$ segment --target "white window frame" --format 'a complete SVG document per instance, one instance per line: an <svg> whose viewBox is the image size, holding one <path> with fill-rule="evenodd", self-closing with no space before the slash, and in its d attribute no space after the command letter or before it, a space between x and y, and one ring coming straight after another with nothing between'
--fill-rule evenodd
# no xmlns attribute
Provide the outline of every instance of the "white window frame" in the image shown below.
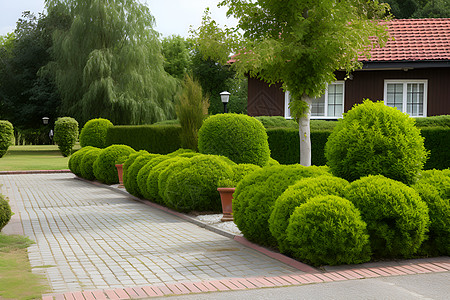
<svg viewBox="0 0 450 300"><path fill-rule="evenodd" d="M342 115L338 117L334 116L328 116L328 85L327 87L324 94L325 102L325 116L313 116L311 115L310 119L339 119L343 117ZM289 91L288 91L286 92L285 93L285 113L284 117L287 119L292 119L290 112L289 105L289 103L291 99ZM344 80L340 80L332 83L330 84L342 84L343 88L343 96L342 111L344 114L345 102L345 82Z"/></svg>
<svg viewBox="0 0 450 300"><path fill-rule="evenodd" d="M402 107L403 107L402 111L403 113L407 113L407 84L424 84L423 110L423 115L421 116L416 116L412 115L410 116L415 118L418 117L427 117L427 106L428 84L428 80L426 79L402 79L400 80L390 79L384 81L384 104L387 105L387 85L390 84L402 84L403 86L403 100Z"/></svg>

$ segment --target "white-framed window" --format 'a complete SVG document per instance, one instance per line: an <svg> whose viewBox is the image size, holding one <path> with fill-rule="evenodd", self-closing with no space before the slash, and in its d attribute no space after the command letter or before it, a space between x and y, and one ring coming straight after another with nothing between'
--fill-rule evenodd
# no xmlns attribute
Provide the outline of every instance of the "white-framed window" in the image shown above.
<svg viewBox="0 0 450 300"><path fill-rule="evenodd" d="M329 84L325 92L321 97L313 99L311 107L311 119L333 119L342 118L344 110L345 88L345 81L337 81ZM285 118L291 118L290 112L289 108L290 96L289 92L285 92Z"/></svg>
<svg viewBox="0 0 450 300"><path fill-rule="evenodd" d="M401 111L408 114L412 117L427 117L427 88L428 80L385 80L384 85L384 104L391 107L395 107Z"/></svg>

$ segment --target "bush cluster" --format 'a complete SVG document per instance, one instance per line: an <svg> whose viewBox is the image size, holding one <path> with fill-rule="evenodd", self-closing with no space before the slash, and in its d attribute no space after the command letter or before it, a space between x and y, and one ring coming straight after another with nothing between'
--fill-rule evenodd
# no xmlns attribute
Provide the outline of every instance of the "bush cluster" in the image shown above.
<svg viewBox="0 0 450 300"><path fill-rule="evenodd" d="M81 176L81 162L85 154L89 151L97 148L91 146L87 146L80 149L70 156L68 163L68 167L71 171L73 173L78 176Z"/></svg>
<svg viewBox="0 0 450 300"><path fill-rule="evenodd" d="M109 120L101 118L93 119L88 121L83 127L80 134L80 143L81 147L92 146L98 148L106 148L106 139L107 133L109 128L113 127L113 125Z"/></svg>
<svg viewBox="0 0 450 300"><path fill-rule="evenodd" d="M253 118L245 115L232 114L221 114L212 116L205 120L198 133L198 144L199 152L205 154L222 155L227 157L236 163L248 163L263 166L267 165L270 155L270 151L267 138L267 134L264 127L260 122Z"/></svg>
<svg viewBox="0 0 450 300"><path fill-rule="evenodd" d="M135 150L128 146L124 145L113 145L103 149L103 150L95 161L93 165L93 171L96 179L104 183L109 184L119 183L117 170L115 166L115 163L118 158L122 156L126 156L135 152Z"/></svg>
<svg viewBox="0 0 450 300"><path fill-rule="evenodd" d="M88 180L94 180L95 178L94 172L93 169L93 165L95 161L98 157L102 151L102 149L98 148L92 147L83 154L81 158L80 169L80 176ZM88 146L84 148L87 148L91 146Z"/></svg>
<svg viewBox="0 0 450 300"><path fill-rule="evenodd" d="M124 185L128 192L133 195L137 197L142 197L142 195L137 182L137 178L138 174L142 167L144 167L153 158L157 156L157 154L149 154L144 153L136 158L132 164L127 168L126 173L124 170ZM126 177L126 182L125 180Z"/></svg>
<svg viewBox="0 0 450 300"><path fill-rule="evenodd" d="M1 120L0 121L0 158L4 156L12 142L12 140L14 136L14 131L13 126L9 121Z"/></svg>
<svg viewBox="0 0 450 300"><path fill-rule="evenodd" d="M8 202L4 197L4 196L0 194L0 231L2 230L5 225L9 222L12 216L12 213L11 208Z"/></svg>
<svg viewBox="0 0 450 300"><path fill-rule="evenodd" d="M334 175L352 181L368 175L382 175L408 184L413 182L419 171L423 168L427 155L420 132L414 125L414 119L394 108L386 106L383 102L372 102L366 99L362 104L356 105L344 115L344 119L340 120L328 139L325 148L325 155L327 159L327 164Z"/></svg>
<svg viewBox="0 0 450 300"><path fill-rule="evenodd" d="M74 146L78 138L78 122L74 118L68 117L57 118L57 121L55 122L54 133L54 140L58 146L63 156L66 157L71 155L73 146Z"/></svg>

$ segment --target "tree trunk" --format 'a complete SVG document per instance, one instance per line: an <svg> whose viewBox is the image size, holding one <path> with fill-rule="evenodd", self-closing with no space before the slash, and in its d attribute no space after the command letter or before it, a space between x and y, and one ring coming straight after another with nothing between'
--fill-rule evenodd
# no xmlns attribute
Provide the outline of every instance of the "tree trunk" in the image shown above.
<svg viewBox="0 0 450 300"><path fill-rule="evenodd" d="M299 120L299 126L300 148L300 164L304 166L311 166L311 151L310 128L310 118L311 110L312 98L306 95L305 94L302 98L303 101L305 101L308 107L305 112L303 116Z"/></svg>

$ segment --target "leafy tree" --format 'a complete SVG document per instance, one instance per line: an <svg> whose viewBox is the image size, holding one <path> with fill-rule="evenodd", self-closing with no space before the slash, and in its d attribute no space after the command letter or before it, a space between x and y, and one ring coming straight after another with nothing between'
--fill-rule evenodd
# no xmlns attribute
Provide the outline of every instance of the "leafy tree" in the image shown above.
<svg viewBox="0 0 450 300"><path fill-rule="evenodd" d="M52 66L56 76L56 82L62 98L61 112L74 117L82 124L90 119L101 117L111 120L115 124L135 124L150 123L166 119L174 115L173 99L176 91L176 81L164 71L159 34L153 29L154 19L147 7L136 0L45 0L49 12L59 5L64 5L67 12L72 18L73 22L68 30L55 31L53 51L55 62Z"/></svg>
<svg viewBox="0 0 450 300"><path fill-rule="evenodd" d="M211 18L207 10L200 28L194 32L201 52L208 56L226 61L230 52L240 52L233 66L239 74L245 74L262 79L270 84L281 83L284 90L289 90L292 97L290 105L292 115L299 119L300 139L300 164L307 166L311 164L311 149L309 131L310 106L313 98L322 95L327 85L335 80L334 70L342 69L352 71L359 67L358 58L361 54L368 55L371 47L374 43L369 37L378 37L376 44L383 44L388 38L386 27L378 22L386 13L387 5L375 1L355 0L329 1L323 0L312 1L302 0L279 1L275 0L254 1L241 0L224 0L218 6L228 6L227 16L233 16L239 21L236 27L221 29Z"/></svg>
<svg viewBox="0 0 450 300"><path fill-rule="evenodd" d="M450 18L450 1L446 0L383 0L381 1L390 5L390 11L394 17L398 19L419 18Z"/></svg>
<svg viewBox="0 0 450 300"><path fill-rule="evenodd" d="M183 79L186 73L188 73L191 67L191 57L189 51L190 46L188 42L182 37L178 35L173 35L162 39L162 53L164 57L164 67L165 71L174 77L179 79Z"/></svg>

